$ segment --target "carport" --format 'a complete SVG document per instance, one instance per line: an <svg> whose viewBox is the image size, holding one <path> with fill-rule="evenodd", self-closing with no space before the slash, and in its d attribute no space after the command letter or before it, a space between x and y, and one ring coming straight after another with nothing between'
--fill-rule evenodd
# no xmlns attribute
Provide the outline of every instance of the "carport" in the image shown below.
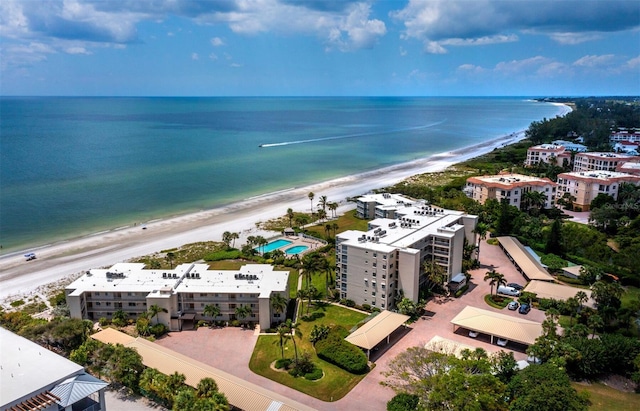
<svg viewBox="0 0 640 411"><path fill-rule="evenodd" d="M367 350L367 358L369 358L371 349L375 347L379 343L386 338L388 344L390 335L398 328L411 318L409 316L385 310L381 312L355 331L345 338L345 340L363 349Z"/></svg>
<svg viewBox="0 0 640 411"><path fill-rule="evenodd" d="M455 317L451 321L455 333L456 326L490 335L492 345L494 337L503 338L508 340L526 345L533 345L535 341L543 332L541 324L536 322L517 317L502 314L469 306L467 306Z"/></svg>
<svg viewBox="0 0 640 411"><path fill-rule="evenodd" d="M497 239L501 247L509 259L513 262L516 267L524 276L528 281L532 280L549 281L553 283L554 279L546 270L546 269L525 250L523 245L516 238L508 236L504 236L502 237L498 237Z"/></svg>
<svg viewBox="0 0 640 411"><path fill-rule="evenodd" d="M583 291L587 295L588 301L584 305L591 308L595 308L596 303L592 296L592 290L586 289L578 288L560 284L551 283L540 281L531 281L524 289L524 291L536 294L537 298L552 299L561 301L565 301L571 298L574 298L579 291Z"/></svg>

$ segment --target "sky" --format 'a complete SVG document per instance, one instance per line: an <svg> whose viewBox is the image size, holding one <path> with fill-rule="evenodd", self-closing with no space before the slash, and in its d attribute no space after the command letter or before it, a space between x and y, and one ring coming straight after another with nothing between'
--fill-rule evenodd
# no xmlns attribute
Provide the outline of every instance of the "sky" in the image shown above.
<svg viewBox="0 0 640 411"><path fill-rule="evenodd" d="M355 0L1 0L0 5L0 95L75 96L541 96L640 95L640 0Z"/></svg>

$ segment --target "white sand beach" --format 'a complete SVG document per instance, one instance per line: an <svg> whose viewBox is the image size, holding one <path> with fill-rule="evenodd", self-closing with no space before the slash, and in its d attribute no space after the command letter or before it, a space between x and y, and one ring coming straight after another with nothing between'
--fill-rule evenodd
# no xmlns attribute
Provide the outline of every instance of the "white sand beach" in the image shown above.
<svg viewBox="0 0 640 411"><path fill-rule="evenodd" d="M346 199L366 193L371 190L392 185L411 176L422 173L440 171L454 164L489 152L496 148L511 144L524 138L524 130L480 144L378 170L252 198L224 207L147 223L144 230L140 226L122 228L51 245L34 250L38 256L36 260L26 261L21 253L0 257L0 302L36 293L40 287L45 287L92 268L108 266L137 257L199 241L220 241L224 231L241 232L241 239L235 243L242 244L248 235L262 235L268 238L276 234L258 231L256 223L285 215L288 208L298 211L308 211L310 207L308 192L314 192L317 198L322 195L340 204L339 213L354 208L355 204L347 203ZM571 110L565 105L564 115Z"/></svg>

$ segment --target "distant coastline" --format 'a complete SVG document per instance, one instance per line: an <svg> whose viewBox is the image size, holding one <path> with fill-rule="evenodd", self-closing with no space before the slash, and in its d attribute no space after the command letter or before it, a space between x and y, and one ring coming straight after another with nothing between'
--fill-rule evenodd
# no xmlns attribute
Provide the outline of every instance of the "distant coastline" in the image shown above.
<svg viewBox="0 0 640 411"><path fill-rule="evenodd" d="M5 299L18 295L34 293L45 284L53 283L91 268L104 266L188 243L207 240L220 241L223 231L240 232L242 241L249 235L260 235L271 236L275 233L259 231L254 223L285 215L286 209L305 210L309 207L308 192L312 191L318 195L326 195L330 201L340 201L339 212L344 212L355 207L344 200L372 190L392 185L416 174L440 171L452 165L519 141L524 138L524 130L519 130L498 138L432 156L374 170L297 188L293 188L256 196L237 202L203 211L147 222L145 231L139 226L120 227L90 235L55 243L37 248L38 260L26 262L22 256L23 251L15 252L0 257L0 299ZM565 105L558 115L564 115L571 110Z"/></svg>
<svg viewBox="0 0 640 411"><path fill-rule="evenodd" d="M50 99L31 99L11 112L11 105L3 105L1 169L3 177L0 224L3 228L0 255L15 254L81 238L89 238L143 224L231 206L245 199L293 190L315 183L389 167L397 167L411 161L478 144L526 127L532 119L553 116L559 112L550 105L514 98L331 98L282 99L278 98L164 99L83 99L65 98L51 108ZM28 114L28 127L23 132L20 120L23 112ZM275 144L275 148L257 148L261 144ZM44 111L41 118L29 113Z"/></svg>

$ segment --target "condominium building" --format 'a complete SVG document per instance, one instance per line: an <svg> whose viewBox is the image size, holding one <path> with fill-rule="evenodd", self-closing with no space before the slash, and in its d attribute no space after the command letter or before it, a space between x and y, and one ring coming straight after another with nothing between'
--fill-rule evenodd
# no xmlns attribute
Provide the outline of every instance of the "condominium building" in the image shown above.
<svg viewBox="0 0 640 411"><path fill-rule="evenodd" d="M376 218L395 218L397 210L406 206L411 206L415 201L401 195L388 193L381 194L370 194L361 196L356 201L356 214L358 218L366 219L370 220Z"/></svg>
<svg viewBox="0 0 640 411"><path fill-rule="evenodd" d="M284 314L273 312L270 302L271 295L277 293L288 299L288 271L274 271L272 265L260 264L250 264L242 266L239 270L209 270L208 264L182 264L172 270L160 269L145 269L142 263L119 263L108 269L93 269L66 287L65 292L72 317L94 320L113 317L114 312L121 310L128 314L130 318L135 318L155 304L164 310L158 314L158 321L164 324L174 331L181 330L185 321L192 322L205 318L203 312L206 305L216 305L220 310L220 315L215 320L227 321L238 320L245 322L258 322L263 329L269 328L271 324L284 318ZM251 313L244 318L236 318L236 307L251 307Z"/></svg>
<svg viewBox="0 0 640 411"><path fill-rule="evenodd" d="M640 176L640 161L628 161L630 162L625 162L621 163L617 166L616 171L619 172Z"/></svg>
<svg viewBox="0 0 640 411"><path fill-rule="evenodd" d="M558 175L558 190L557 194L558 198L562 197L567 192L576 199L573 202L575 208L585 211L589 211L590 204L598 194L607 194L617 199L619 187L621 183L628 183L640 185L640 176L636 176L624 173L607 171L592 171L588 172L578 172L562 173Z"/></svg>
<svg viewBox="0 0 640 411"><path fill-rule="evenodd" d="M571 152L561 145L551 144L542 144L534 146L528 148L527 153L527 157L525 161L525 166L529 167L534 166L540 163L554 164L562 167L565 162L568 166L571 162Z"/></svg>
<svg viewBox="0 0 640 411"><path fill-rule="evenodd" d="M610 136L610 141L613 143L621 141L640 142L640 130L636 129L621 129L618 131L612 132Z"/></svg>
<svg viewBox="0 0 640 411"><path fill-rule="evenodd" d="M616 167L620 164L627 161L635 161L640 160L640 157L636 157L626 154L607 152L589 152L585 153L579 153L575 155L573 170L575 172L598 171L615 171Z"/></svg>
<svg viewBox="0 0 640 411"><path fill-rule="evenodd" d="M462 261L465 239L471 244L475 244L476 237L473 231L477 223L477 216L469 215L462 212L444 209L430 205L423 201L412 200L402 196L396 196L398 201L393 212L394 218L377 218L369 222L367 231L350 230L336 235L336 285L342 298L350 299L361 305L366 304L383 309L390 309L395 306L396 298L401 294L417 302L419 297L419 287L427 282L424 267L424 263L434 263L442 267L447 276L448 281L462 270ZM367 195L367 200L380 201L378 208L390 211L389 204L383 204L387 195L379 194L379 198Z"/></svg>
<svg viewBox="0 0 640 411"><path fill-rule="evenodd" d="M557 184L547 178L541 178L519 174L512 174L511 173L494 175L473 177L468 178L464 191L467 196L483 204L489 199L493 199L500 201L507 199L510 204L520 209L523 197L527 192L536 191L544 194L546 198L544 208L549 208L553 207L556 193Z"/></svg>

